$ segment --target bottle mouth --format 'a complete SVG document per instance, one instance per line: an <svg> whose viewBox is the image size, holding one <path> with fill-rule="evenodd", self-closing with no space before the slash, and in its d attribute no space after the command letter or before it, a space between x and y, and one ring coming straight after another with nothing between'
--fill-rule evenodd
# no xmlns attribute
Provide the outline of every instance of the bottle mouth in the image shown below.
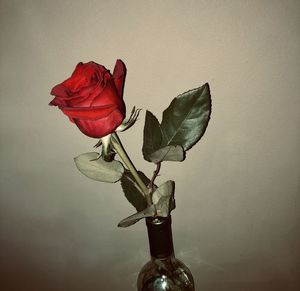
<svg viewBox="0 0 300 291"><path fill-rule="evenodd" d="M150 225L150 226L153 225L157 226L160 225L164 224L168 224L170 223L171 225L171 217L170 215L167 217L150 217L146 218L146 222L147 226Z"/></svg>

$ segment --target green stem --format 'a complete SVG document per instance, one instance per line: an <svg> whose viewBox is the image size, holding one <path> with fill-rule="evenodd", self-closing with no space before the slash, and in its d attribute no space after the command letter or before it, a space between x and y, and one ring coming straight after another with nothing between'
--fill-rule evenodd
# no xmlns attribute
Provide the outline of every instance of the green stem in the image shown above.
<svg viewBox="0 0 300 291"><path fill-rule="evenodd" d="M159 173L161 166L161 162L157 162L159 163L156 163L156 168L154 172L153 173L152 179L151 179L149 187L151 191L152 194L154 190L154 188L153 190L154 186L154 182L156 178Z"/></svg>
<svg viewBox="0 0 300 291"><path fill-rule="evenodd" d="M119 138L116 133L112 133L111 140L113 147L116 151L128 169L131 173L139 187L142 191L148 205L149 207L152 203L151 198L149 194L149 190L142 180L141 179L134 165L130 159L121 143Z"/></svg>

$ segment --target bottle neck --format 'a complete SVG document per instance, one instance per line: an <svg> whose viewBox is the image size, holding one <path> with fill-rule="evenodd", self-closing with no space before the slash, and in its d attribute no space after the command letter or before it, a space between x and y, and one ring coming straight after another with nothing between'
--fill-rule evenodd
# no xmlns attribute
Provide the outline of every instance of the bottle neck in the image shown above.
<svg viewBox="0 0 300 291"><path fill-rule="evenodd" d="M151 217L146 219L146 223L147 227L151 258L155 259L166 259L174 256L174 251L172 235L171 222L171 216L165 217L167 218L159 217L155 218Z"/></svg>

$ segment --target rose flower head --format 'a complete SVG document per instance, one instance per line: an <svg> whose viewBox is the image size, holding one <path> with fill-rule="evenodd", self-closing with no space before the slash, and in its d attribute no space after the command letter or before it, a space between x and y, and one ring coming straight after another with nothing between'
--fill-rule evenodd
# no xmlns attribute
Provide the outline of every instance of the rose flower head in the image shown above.
<svg viewBox="0 0 300 291"><path fill-rule="evenodd" d="M101 138L115 131L117 127L121 124L125 116L125 105L123 101L123 92L126 73L126 69L125 65L121 60L117 60L112 75L105 67L94 62L83 63L79 63L76 67L70 78L55 86L51 91L51 95L56 96L48 105L58 106L81 131L87 136L95 138Z"/></svg>

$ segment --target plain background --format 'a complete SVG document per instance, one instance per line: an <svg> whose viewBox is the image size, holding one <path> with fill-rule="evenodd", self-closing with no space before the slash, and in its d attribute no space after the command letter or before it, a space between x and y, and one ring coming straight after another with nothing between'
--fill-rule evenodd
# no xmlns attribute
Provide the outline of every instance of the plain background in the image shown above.
<svg viewBox="0 0 300 291"><path fill-rule="evenodd" d="M1 188L0 236L1 284L0 289L4 291L57 291L135 290L135 281L139 270L149 257L145 224L141 222L128 229L117 228L117 222L135 211L126 200L119 185L103 184L87 179L74 167L73 158L81 153L91 151L96 141L85 136L56 108L48 106L51 88L68 77L78 62L95 61L113 70L116 58L122 58L128 69L124 98L129 112L134 105L144 109L137 124L121 136L133 162L149 176L154 167L142 159L141 148L145 108L149 109L160 119L163 110L176 95L209 81L213 100L213 113L207 131L200 143L189 152L184 163L165 163L158 182L175 179L177 208L173 213L173 231L176 253L192 270L198 291L299 290L300 256L300 209L299 205L300 149L300 1L220 1L80 1L0 0L1 66L0 70Z"/></svg>

